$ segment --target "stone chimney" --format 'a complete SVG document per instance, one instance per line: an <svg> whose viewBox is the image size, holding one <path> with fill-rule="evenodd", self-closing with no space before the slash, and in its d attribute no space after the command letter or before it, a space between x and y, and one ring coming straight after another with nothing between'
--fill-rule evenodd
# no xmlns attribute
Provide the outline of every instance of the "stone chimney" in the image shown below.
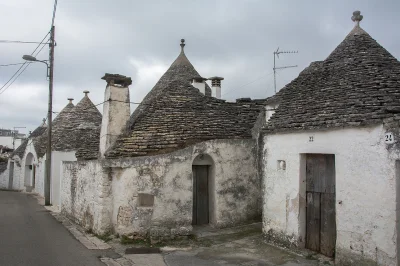
<svg viewBox="0 0 400 266"><path fill-rule="evenodd" d="M132 83L131 77L122 76L122 75L106 73L102 79L107 81L107 85L105 91L105 95L103 109L103 113L100 137L100 156L104 159L104 155L108 148L114 144L118 137L125 129L130 117L130 104L129 87Z"/></svg>
<svg viewBox="0 0 400 266"><path fill-rule="evenodd" d="M196 87L195 88L199 89L199 91L203 94L205 94L206 83L204 82L208 79L201 77L194 77L192 81L192 86Z"/></svg>
<svg viewBox="0 0 400 266"><path fill-rule="evenodd" d="M212 84L211 91L212 89L212 97L214 97L218 99L221 99L221 80L224 80L224 78L215 76L208 79L209 80L211 80Z"/></svg>

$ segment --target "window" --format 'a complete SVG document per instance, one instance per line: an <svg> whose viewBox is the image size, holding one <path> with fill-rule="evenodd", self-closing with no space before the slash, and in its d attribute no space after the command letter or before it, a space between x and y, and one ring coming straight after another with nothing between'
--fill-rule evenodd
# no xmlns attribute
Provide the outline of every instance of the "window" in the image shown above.
<svg viewBox="0 0 400 266"><path fill-rule="evenodd" d="M143 193L139 193L138 201L139 203L138 207L153 207L154 205L154 195Z"/></svg>

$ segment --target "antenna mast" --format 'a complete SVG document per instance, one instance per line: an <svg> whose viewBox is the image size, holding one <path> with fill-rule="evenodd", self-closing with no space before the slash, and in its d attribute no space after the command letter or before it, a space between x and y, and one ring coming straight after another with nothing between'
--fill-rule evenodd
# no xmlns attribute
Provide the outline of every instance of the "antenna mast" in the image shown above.
<svg viewBox="0 0 400 266"><path fill-rule="evenodd" d="M296 65L290 66L276 67L276 56L279 60L279 54L285 54L298 53L298 51L279 51L279 46L276 51L273 52L274 56L274 65L273 69L274 75L274 90L276 95L276 70L280 69L293 68L298 66Z"/></svg>

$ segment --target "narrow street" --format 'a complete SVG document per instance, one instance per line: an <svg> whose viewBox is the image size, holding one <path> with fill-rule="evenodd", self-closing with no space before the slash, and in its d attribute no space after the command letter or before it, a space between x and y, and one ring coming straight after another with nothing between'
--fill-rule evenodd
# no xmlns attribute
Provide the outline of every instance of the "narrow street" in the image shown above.
<svg viewBox="0 0 400 266"><path fill-rule="evenodd" d="M0 191L0 239L0 265L5 265L10 266L17 265L21 266L25 265L36 266L34 265L47 266L105 266L98 258L102 255L108 255L113 252L109 250L88 250L70 234L68 230L60 223L42 206L40 206L35 198L28 194L14 192Z"/></svg>

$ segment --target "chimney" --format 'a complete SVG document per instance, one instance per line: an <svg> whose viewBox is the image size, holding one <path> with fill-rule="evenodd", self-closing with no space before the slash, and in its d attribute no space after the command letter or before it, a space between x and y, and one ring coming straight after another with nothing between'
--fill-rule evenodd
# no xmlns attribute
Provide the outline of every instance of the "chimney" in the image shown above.
<svg viewBox="0 0 400 266"><path fill-rule="evenodd" d="M192 86L193 86L198 89L199 89L200 92L205 95L205 87L206 83L204 82L208 79L201 77L194 77L192 81Z"/></svg>
<svg viewBox="0 0 400 266"><path fill-rule="evenodd" d="M109 147L113 145L120 134L122 134L130 118L130 104L129 87L132 83L131 78L122 75L106 73L102 79L107 81L107 85L105 91L105 95L103 109L103 113L100 137L100 155L103 159L105 153Z"/></svg>
<svg viewBox="0 0 400 266"><path fill-rule="evenodd" d="M224 79L223 77L219 77L215 76L216 77L212 77L208 79L211 80L212 84L212 97L214 97L218 99L221 99L221 80L225 80Z"/></svg>

